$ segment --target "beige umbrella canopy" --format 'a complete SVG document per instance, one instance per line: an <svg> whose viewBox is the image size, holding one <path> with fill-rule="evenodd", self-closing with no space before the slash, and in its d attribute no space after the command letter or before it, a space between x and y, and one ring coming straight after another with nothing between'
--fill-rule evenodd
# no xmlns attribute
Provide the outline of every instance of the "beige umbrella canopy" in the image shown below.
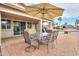
<svg viewBox="0 0 79 59"><path fill-rule="evenodd" d="M50 20L55 17L60 16L63 14L64 9L60 8L48 3L38 3L40 4L35 4L31 6L27 6L26 9L26 13L32 16L37 17L43 20L44 19Z"/></svg>

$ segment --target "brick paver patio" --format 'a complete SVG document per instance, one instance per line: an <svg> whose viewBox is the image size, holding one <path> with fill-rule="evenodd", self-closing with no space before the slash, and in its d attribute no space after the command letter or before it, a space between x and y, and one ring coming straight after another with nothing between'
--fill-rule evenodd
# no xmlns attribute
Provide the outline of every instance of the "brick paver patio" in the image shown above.
<svg viewBox="0 0 79 59"><path fill-rule="evenodd" d="M2 50L2 54L3 56L7 55L14 56L26 56L30 55L37 56L48 56L46 55L53 56L75 56L79 55L79 32L73 32L72 34L72 32L68 34L64 34L63 32L60 32L58 36L57 40L54 41L54 48L51 48L51 43L49 46L49 53L47 53L47 49L45 45L41 45L40 48L35 50L36 51L30 52L30 53L25 51L25 47L28 45L24 43L24 38L22 37L11 38L2 40L2 48L1 46Z"/></svg>

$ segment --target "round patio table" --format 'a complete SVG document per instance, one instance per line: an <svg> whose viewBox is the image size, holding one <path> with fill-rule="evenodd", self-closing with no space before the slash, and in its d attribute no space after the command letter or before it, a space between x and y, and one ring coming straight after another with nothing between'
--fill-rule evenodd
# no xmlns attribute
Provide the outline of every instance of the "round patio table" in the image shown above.
<svg viewBox="0 0 79 59"><path fill-rule="evenodd" d="M39 33L41 32L38 32L36 33L31 34L31 37L37 39L41 40L42 38L48 36L50 34L46 32Z"/></svg>

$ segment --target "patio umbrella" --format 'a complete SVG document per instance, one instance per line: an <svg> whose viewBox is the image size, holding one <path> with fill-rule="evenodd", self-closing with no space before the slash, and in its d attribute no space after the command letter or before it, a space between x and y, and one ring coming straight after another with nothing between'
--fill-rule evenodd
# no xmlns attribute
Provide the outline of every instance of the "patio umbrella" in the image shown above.
<svg viewBox="0 0 79 59"><path fill-rule="evenodd" d="M55 17L63 15L62 14L64 9L60 8L48 3L38 3L40 4L36 4L29 6L26 7L26 13L35 17L37 17L43 20L43 19L50 20Z"/></svg>
<svg viewBox="0 0 79 59"><path fill-rule="evenodd" d="M32 16L37 17L41 19L43 20L41 21L45 20L50 20L55 17L60 16L61 16L64 10L65 9L60 8L48 3L38 3L40 4L36 4L29 6L26 7L26 13ZM43 22L41 22L41 23L42 23ZM41 26L42 26L42 25L41 24ZM41 30L42 30L42 29L41 28Z"/></svg>

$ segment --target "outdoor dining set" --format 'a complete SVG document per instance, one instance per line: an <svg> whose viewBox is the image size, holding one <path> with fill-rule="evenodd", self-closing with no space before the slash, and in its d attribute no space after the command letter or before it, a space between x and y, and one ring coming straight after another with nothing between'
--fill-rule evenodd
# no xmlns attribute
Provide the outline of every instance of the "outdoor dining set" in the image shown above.
<svg viewBox="0 0 79 59"><path fill-rule="evenodd" d="M28 31L24 31L23 34L24 40L25 38L25 44L26 42L29 46L28 45L25 49L25 51L30 52L34 51L35 49L39 49L40 47L40 45L46 45L47 47L47 52L50 50L48 49L49 47L48 48L50 42L52 45L52 49L54 45L53 42L54 44L54 42L57 38L59 31L46 30L48 31L46 32L41 32L43 33L38 32L31 34L30 35Z"/></svg>

